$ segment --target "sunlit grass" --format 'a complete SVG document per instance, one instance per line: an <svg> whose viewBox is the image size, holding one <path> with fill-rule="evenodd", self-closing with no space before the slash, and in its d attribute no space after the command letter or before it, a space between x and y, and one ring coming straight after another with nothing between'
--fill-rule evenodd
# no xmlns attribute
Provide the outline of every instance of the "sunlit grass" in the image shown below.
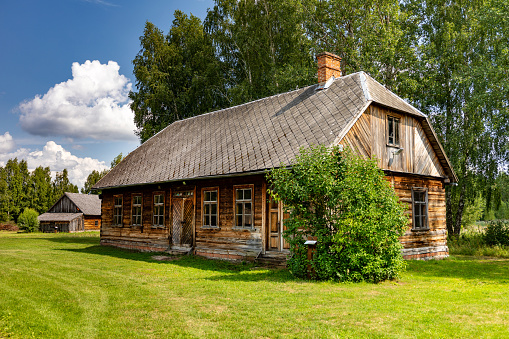
<svg viewBox="0 0 509 339"><path fill-rule="evenodd" d="M378 284L341 284L329 282L310 282L294 279L287 271L258 268L250 264L233 264L190 257L169 261L152 260L153 253L140 253L99 246L99 233L67 234L21 234L0 231L0 337L77 338L259 338L297 337L368 338L448 337L465 338L490 337L494 338L509 337L509 260L460 256L441 261L411 262L400 280Z"/></svg>

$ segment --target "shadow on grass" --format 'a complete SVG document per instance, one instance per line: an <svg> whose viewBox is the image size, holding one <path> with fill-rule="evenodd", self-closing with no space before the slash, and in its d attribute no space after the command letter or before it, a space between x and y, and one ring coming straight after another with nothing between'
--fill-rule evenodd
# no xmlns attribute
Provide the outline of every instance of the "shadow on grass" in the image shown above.
<svg viewBox="0 0 509 339"><path fill-rule="evenodd" d="M254 264L245 262L239 263L234 263L225 261L208 259L192 255L187 255L176 257L175 260L156 260L151 257L161 255L169 257L174 257L163 252L159 253L155 252L141 252L107 246L95 245L83 248L62 248L61 251L67 251L77 253L82 253L106 256L122 259L141 261L153 264L167 265L171 265L221 273L221 275L204 279L215 281L223 280L234 281L278 281L282 282L296 280L286 269L274 269L262 267L258 267ZM60 241L66 243L66 241Z"/></svg>
<svg viewBox="0 0 509 339"><path fill-rule="evenodd" d="M208 278L208 280L257 281L263 280L292 281L297 280L286 270L260 268L251 263L234 263L218 260L214 260L193 256L182 256L176 260L164 261L154 260L152 256L159 255L170 256L166 253L141 252L99 245L99 238L92 236L58 236L42 239L65 244L91 245L83 248L64 248L60 250L75 252L109 256L122 259L141 261L163 265L172 265L222 273L222 275ZM509 284L509 259L500 259L464 256L455 256L449 259L433 261L408 261L407 272L425 278L457 278L469 280L490 281L500 283Z"/></svg>

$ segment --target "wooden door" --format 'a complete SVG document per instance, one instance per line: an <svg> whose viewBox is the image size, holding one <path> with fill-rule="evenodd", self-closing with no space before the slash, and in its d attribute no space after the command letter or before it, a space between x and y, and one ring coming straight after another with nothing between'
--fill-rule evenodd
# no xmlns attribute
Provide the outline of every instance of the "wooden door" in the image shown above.
<svg viewBox="0 0 509 339"><path fill-rule="evenodd" d="M289 248L289 244L287 242L283 237L283 231L287 229L284 224L284 219L288 218L288 214L283 212L283 206L281 202L277 202L272 199L274 198L267 196L267 224L267 251L281 251Z"/></svg>
<svg viewBox="0 0 509 339"><path fill-rule="evenodd" d="M172 208L172 244L174 245L193 246L194 217L194 203L193 192L189 191L190 192L176 192L173 197Z"/></svg>

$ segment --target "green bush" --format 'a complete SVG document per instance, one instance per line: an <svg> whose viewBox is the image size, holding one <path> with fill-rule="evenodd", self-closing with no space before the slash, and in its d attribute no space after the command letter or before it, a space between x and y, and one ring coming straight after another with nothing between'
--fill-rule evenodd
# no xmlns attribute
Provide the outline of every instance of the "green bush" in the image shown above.
<svg viewBox="0 0 509 339"><path fill-rule="evenodd" d="M500 245L503 246L509 246L509 223L506 221L496 220L490 222L486 228L484 236L486 244L492 246Z"/></svg>
<svg viewBox="0 0 509 339"><path fill-rule="evenodd" d="M39 230L39 225L38 214L35 210L30 208L26 208L20 215L18 218L18 227L22 230L26 231L27 232L34 232Z"/></svg>
<svg viewBox="0 0 509 339"><path fill-rule="evenodd" d="M405 266L401 253L399 238L404 232L407 226L408 220L404 213L404 208L374 159L364 159L348 151L340 152L338 148L329 149L323 146L302 149L291 168L281 167L273 170L266 176L272 188L268 191L278 200L282 200L291 217L284 222L287 229L283 235L290 245L291 257L288 263L290 271L298 277L310 277L320 280L359 281L379 282L384 280L396 278ZM306 239L317 239L316 252L311 260L307 260L307 249L304 243Z"/></svg>

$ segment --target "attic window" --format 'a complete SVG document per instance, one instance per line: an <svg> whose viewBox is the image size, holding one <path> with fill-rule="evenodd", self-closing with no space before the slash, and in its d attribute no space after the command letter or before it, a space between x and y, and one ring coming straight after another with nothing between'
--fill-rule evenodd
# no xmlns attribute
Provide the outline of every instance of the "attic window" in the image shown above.
<svg viewBox="0 0 509 339"><path fill-rule="evenodd" d="M387 116L387 144L391 146L399 146L400 140L400 119L392 116Z"/></svg>

